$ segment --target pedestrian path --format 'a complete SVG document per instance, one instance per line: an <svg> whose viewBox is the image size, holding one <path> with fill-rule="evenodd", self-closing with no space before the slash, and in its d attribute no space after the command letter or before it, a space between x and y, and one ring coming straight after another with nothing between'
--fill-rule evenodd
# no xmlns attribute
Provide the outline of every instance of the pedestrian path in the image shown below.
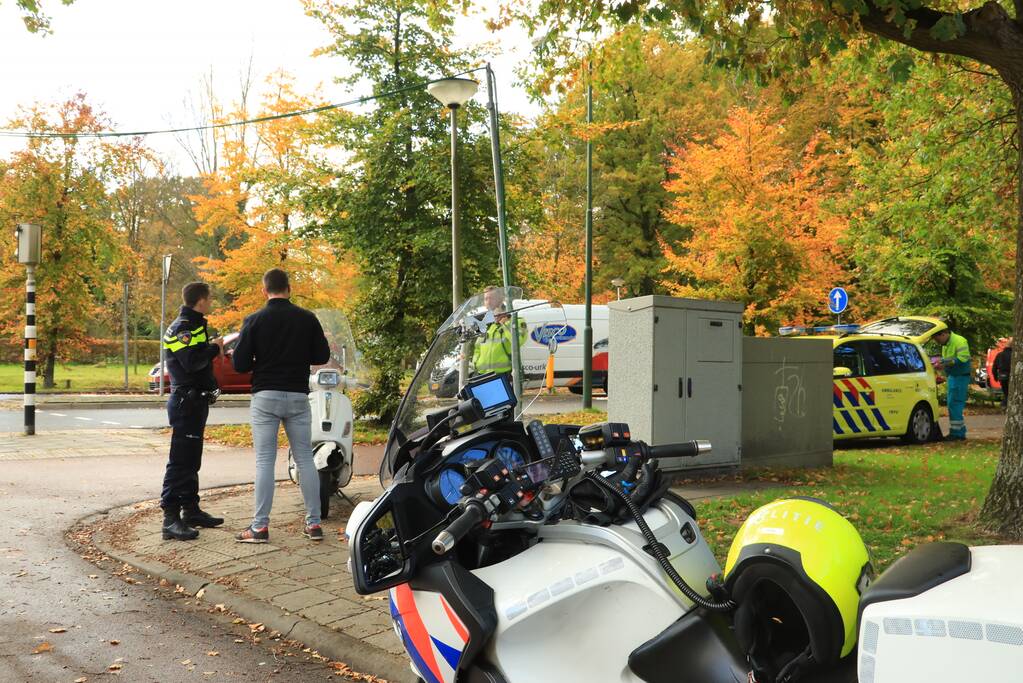
<svg viewBox="0 0 1023 683"><path fill-rule="evenodd" d="M352 507L335 498L329 519L323 522L325 540L317 544L302 536L304 510L299 487L285 480L276 486L268 544L239 544L233 536L250 522L253 508L252 486L244 486L203 494L203 508L226 519L224 527L200 530L200 538L192 542L164 541L161 534L162 515L154 500L111 513L109 521L99 522L93 541L107 554L159 577L165 575L175 582L182 575L196 578L194 586L221 586L237 599L217 598L252 622L271 622L284 616L309 621L319 630L306 630L305 644L317 650L338 652L338 646L327 642L334 633L349 651L333 655L350 662L358 660L389 661L393 667L406 668L403 646L393 630L386 593L366 596L356 594L347 565L349 550L343 531ZM737 494L766 484L728 480L703 483L675 490L691 500ZM374 499L382 492L375 476L356 477L344 491L356 501Z"/></svg>
<svg viewBox="0 0 1023 683"><path fill-rule="evenodd" d="M52 458L72 458L126 455L166 455L170 436L159 431L138 429L107 429L87 432L72 430L42 432L30 437L20 433L0 433L0 461ZM206 452L235 450L213 444L206 444Z"/></svg>

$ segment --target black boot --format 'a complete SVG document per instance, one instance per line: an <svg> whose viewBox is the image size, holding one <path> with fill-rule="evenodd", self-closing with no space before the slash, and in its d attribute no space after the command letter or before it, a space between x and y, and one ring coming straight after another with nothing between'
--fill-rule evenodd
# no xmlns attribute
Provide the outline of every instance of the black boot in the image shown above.
<svg viewBox="0 0 1023 683"><path fill-rule="evenodd" d="M182 521L189 526L194 527L214 528L224 524L224 518L215 517L201 510L197 503L196 505L183 507L181 515Z"/></svg>
<svg viewBox="0 0 1023 683"><path fill-rule="evenodd" d="M199 532L185 524L180 517L180 510L176 509L168 509L164 508L164 519L162 529L162 536L164 540L168 540L175 539L184 541L198 538Z"/></svg>

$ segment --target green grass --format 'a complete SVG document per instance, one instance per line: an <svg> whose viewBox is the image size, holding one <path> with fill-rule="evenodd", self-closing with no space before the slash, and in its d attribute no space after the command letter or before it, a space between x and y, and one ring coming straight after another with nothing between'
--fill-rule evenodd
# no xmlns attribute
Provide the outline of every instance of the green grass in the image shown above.
<svg viewBox="0 0 1023 683"><path fill-rule="evenodd" d="M123 365L117 364L57 364L54 369L54 378L56 386L50 389L44 389L42 385L42 368L37 369L37 392L73 392L124 391ZM24 364L2 363L0 367L0 393L22 393L24 386ZM129 365L129 391L146 391L148 387L147 374L152 365L147 363L138 365L137 374L134 365ZM66 384L67 380L71 382L69 389Z"/></svg>
<svg viewBox="0 0 1023 683"><path fill-rule="evenodd" d="M777 486L754 493L699 503L700 527L723 567L731 540L740 525L753 510L779 497L795 495L816 497L831 503L856 526L871 553L876 571L880 571L901 555L921 543L945 539L976 545L1000 541L976 527L974 520L991 482L1001 446L994 442L946 443L925 446L900 446L836 451L832 469L742 473L740 479L777 482Z"/></svg>
<svg viewBox="0 0 1023 683"><path fill-rule="evenodd" d="M236 447L252 447L251 427L247 424L239 425L210 425L206 427L205 436L210 441ZM388 428L366 420L357 420L354 426L353 443L364 445L385 443L388 435ZM284 448L289 444L283 428L279 432L279 445Z"/></svg>

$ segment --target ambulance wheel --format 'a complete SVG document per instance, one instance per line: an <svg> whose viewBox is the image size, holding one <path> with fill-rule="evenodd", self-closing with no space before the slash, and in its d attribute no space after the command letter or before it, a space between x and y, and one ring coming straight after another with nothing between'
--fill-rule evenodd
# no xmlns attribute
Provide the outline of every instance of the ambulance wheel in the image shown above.
<svg viewBox="0 0 1023 683"><path fill-rule="evenodd" d="M929 406L925 403L920 402L915 406L910 416L904 440L909 443L914 444L920 444L927 443L932 440L935 427L935 423Z"/></svg>

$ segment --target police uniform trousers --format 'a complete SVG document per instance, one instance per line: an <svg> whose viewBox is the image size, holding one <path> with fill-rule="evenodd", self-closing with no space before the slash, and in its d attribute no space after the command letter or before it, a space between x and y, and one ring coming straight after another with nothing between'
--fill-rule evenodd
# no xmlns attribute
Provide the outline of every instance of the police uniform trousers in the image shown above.
<svg viewBox="0 0 1023 683"><path fill-rule="evenodd" d="M201 466L205 426L208 418L209 405L205 397L199 396L192 398L183 393L172 393L167 405L169 421L172 431L169 458L166 469L161 498L161 508L175 510L185 507L198 505L199 499L198 492L199 488L198 473Z"/></svg>

